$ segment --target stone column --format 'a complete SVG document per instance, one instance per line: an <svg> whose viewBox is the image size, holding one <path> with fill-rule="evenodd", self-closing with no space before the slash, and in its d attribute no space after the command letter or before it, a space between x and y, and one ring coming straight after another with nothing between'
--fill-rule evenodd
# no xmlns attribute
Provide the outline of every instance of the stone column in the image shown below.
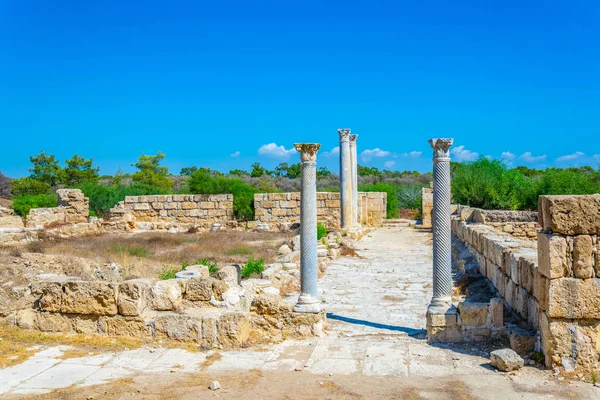
<svg viewBox="0 0 600 400"><path fill-rule="evenodd" d="M358 135L356 134L351 134L349 143L350 147L351 159L351 165L352 187L352 218L351 225L356 226L360 225L358 219L358 191L357 158L357 147L356 142Z"/></svg>
<svg viewBox="0 0 600 400"><path fill-rule="evenodd" d="M301 293L294 308L294 312L315 313L319 313L322 309L321 303L318 299L317 286L318 275L317 236L317 207L316 184L316 156L317 152L320 148L320 144L308 143L294 144L296 150L300 152L302 167L301 218L300 226L301 246L301 259L300 263L301 277Z"/></svg>
<svg viewBox="0 0 600 400"><path fill-rule="evenodd" d="M341 228L346 229L350 228L352 223L352 178L351 173L352 169L351 164L350 137L351 129L338 129L338 133L340 138L340 194L341 216Z"/></svg>
<svg viewBox="0 0 600 400"><path fill-rule="evenodd" d="M437 341L450 341L459 340L456 324L456 310L452 303L451 246L451 231L450 190L451 186L450 177L450 156L449 149L453 142L452 138L438 138L428 140L434 151L433 160L434 185L433 190L433 213L432 217L433 233L433 297L427 312L427 326L430 340Z"/></svg>

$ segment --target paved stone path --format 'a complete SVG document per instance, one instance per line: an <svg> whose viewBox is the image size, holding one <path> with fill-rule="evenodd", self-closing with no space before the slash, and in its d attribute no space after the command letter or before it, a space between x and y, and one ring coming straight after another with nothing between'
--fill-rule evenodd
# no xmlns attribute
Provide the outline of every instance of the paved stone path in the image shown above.
<svg viewBox="0 0 600 400"><path fill-rule="evenodd" d="M360 258L341 258L331 264L319 283L329 316L327 336L321 339L290 341L260 349L221 352L221 358L208 365L202 365L211 353L195 353L174 349L140 349L118 353L63 360L59 357L66 348L56 347L43 350L22 364L0 371L0 396L7 394L36 394L73 386L86 386L108 383L119 378L169 372L185 372L230 373L234 371L256 369L264 371L303 371L298 373L341 375L359 374L369 376L421 377L454 376L475 393L485 394L491 381L502 387L503 398L561 398L553 387L560 384L546 372L529 366L510 378L489 368L487 354L471 347L430 346L424 339L425 311L431 296L431 234L415 230L404 223L394 223L373 232L356 244ZM588 384L579 389L574 386L568 389L579 390L579 398L586 398L595 388ZM545 386L549 389L542 393L534 390Z"/></svg>

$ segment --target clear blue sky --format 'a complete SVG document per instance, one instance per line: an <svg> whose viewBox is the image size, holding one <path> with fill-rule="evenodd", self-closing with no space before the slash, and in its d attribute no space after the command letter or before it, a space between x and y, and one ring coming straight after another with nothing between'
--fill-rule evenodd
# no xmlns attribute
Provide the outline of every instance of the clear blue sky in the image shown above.
<svg viewBox="0 0 600 400"><path fill-rule="evenodd" d="M505 158L516 165L541 166L595 165L600 159L600 1L577 1L293 1L58 1L0 0L0 124L2 149L0 171L12 177L26 175L30 156L43 149L62 160L76 153L94 159L104 173L113 173L119 166L126 171L140 154L166 153L166 163L174 173L184 166L197 165L223 170L246 168L257 160L270 168L282 161L298 162L298 153L288 152L294 142L320 142L328 153L338 144L336 128L349 127L357 134L362 163L383 168L429 170L431 165L430 137L455 137L454 159L467 160L479 155ZM337 171L337 155L322 153L318 162Z"/></svg>

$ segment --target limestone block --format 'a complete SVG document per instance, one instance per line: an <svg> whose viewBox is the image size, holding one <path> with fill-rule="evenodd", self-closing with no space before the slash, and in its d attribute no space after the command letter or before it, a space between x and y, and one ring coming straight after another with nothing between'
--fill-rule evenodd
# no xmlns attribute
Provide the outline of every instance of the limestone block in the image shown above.
<svg viewBox="0 0 600 400"><path fill-rule="evenodd" d="M570 262L569 251L566 239L560 236L551 234L539 233L538 236L538 268L539 272L548 278L551 279L561 278L565 276L569 276L570 266Z"/></svg>
<svg viewBox="0 0 600 400"><path fill-rule="evenodd" d="M115 315L118 311L116 298L117 296L117 284L108 282L98 281L76 281L74 282L68 282L64 283L61 309L63 313L98 315Z"/></svg>
<svg viewBox="0 0 600 400"><path fill-rule="evenodd" d="M150 292L150 302L152 309L159 311L170 311L180 309L182 302L182 292L177 280L164 280L153 283Z"/></svg>
<svg viewBox="0 0 600 400"><path fill-rule="evenodd" d="M502 328L504 325L504 320L503 316L504 312L504 306L502 298L492 298L489 305L490 323L492 327L497 328Z"/></svg>
<svg viewBox="0 0 600 400"><path fill-rule="evenodd" d="M117 316L105 317L101 317L98 324L100 332L109 336L128 336L141 338L150 337L152 336L151 330L143 318L136 316L127 316L115 315Z"/></svg>
<svg viewBox="0 0 600 400"><path fill-rule="evenodd" d="M117 305L119 314L126 316L137 316L142 313L146 305L146 299L151 283L146 280L133 280L129 281L126 281L119 284Z"/></svg>
<svg viewBox="0 0 600 400"><path fill-rule="evenodd" d="M558 279L550 280L547 301L548 305L547 314L549 318L589 319L600 319L600 279L594 278L584 280L575 278L564 278Z"/></svg>
<svg viewBox="0 0 600 400"><path fill-rule="evenodd" d="M91 334L98 333L99 329L99 317L95 315L86 315L74 314L70 314L65 316L70 320L70 323L74 332L84 334Z"/></svg>
<svg viewBox="0 0 600 400"><path fill-rule="evenodd" d="M53 312L61 312L63 289L62 283L58 282L35 282L31 284L31 293L35 296L40 296L38 301L39 307L42 311Z"/></svg>
<svg viewBox="0 0 600 400"><path fill-rule="evenodd" d="M202 276L204 277L208 277L210 276L210 272L208 266L200 265L194 265L186 267L186 271L197 272Z"/></svg>
<svg viewBox="0 0 600 400"><path fill-rule="evenodd" d="M593 195L569 196L540 196L539 200L540 216L540 223L545 231L567 235L596 234L600 233L600 195L595 194Z"/></svg>
<svg viewBox="0 0 600 400"><path fill-rule="evenodd" d="M1 216L0 219L0 228L16 228L21 229L25 227L23 219L19 216L12 216L8 215L6 216Z"/></svg>
<svg viewBox="0 0 600 400"><path fill-rule="evenodd" d="M451 327L457 325L457 313L456 310L441 314L431 313L427 312L426 316L427 321L428 333L429 331L429 327Z"/></svg>
<svg viewBox="0 0 600 400"><path fill-rule="evenodd" d="M510 349L502 349L490 352L490 364L495 367L502 371L507 372L520 369L524 365L524 361L517 353Z"/></svg>
<svg viewBox="0 0 600 400"><path fill-rule="evenodd" d="M488 315L489 303L472 302L466 301L458 304L458 310L460 318L460 325L465 326L478 327L486 325Z"/></svg>
<svg viewBox="0 0 600 400"><path fill-rule="evenodd" d="M537 265L536 261L530 258L524 257L519 257L518 280L518 284L526 290L531 293L533 293L534 273L537 269Z"/></svg>
<svg viewBox="0 0 600 400"><path fill-rule="evenodd" d="M549 367L554 363L559 365L564 361L571 362L578 368L585 370L590 370L590 368L598 368L598 360L600 356L600 321L596 320L587 322L583 324L579 324L574 321L556 320L541 316L540 321L541 338L542 346L546 355L546 366Z"/></svg>
<svg viewBox="0 0 600 400"><path fill-rule="evenodd" d="M72 326L70 321L67 317L63 315L58 313L40 312L36 312L35 324L35 328L43 332L62 332L67 333L72 331Z"/></svg>
<svg viewBox="0 0 600 400"><path fill-rule="evenodd" d="M248 313L236 312L231 312L223 314L220 318L217 325L219 342L225 347L239 347L245 345L248 341L250 330L250 318Z"/></svg>
<svg viewBox="0 0 600 400"><path fill-rule="evenodd" d="M538 303L536 299L532 296L530 296L527 301L527 318L528 324L531 329L537 330L539 327L539 320L540 308Z"/></svg>
<svg viewBox="0 0 600 400"><path fill-rule="evenodd" d="M460 327L457 324L456 326L438 327L433 326L427 327L427 331L428 337L427 339L429 343L459 343L464 341L463 335Z"/></svg>
<svg viewBox="0 0 600 400"><path fill-rule="evenodd" d="M208 301L211 299L213 292L213 279L209 277L202 277L198 278L194 278L187 280L186 285L185 295L185 299L191 301Z"/></svg>
<svg viewBox="0 0 600 400"><path fill-rule="evenodd" d="M155 317L155 330L158 337L164 337L180 341L200 341L202 337L202 317L198 317L184 314L169 313L165 313Z"/></svg>
<svg viewBox="0 0 600 400"><path fill-rule="evenodd" d="M573 238L573 270L574 276L581 279L585 279L594 277L593 260L593 246L592 237L588 235L578 235Z"/></svg>
<svg viewBox="0 0 600 400"><path fill-rule="evenodd" d="M229 286L225 281L221 280L212 280L213 284L212 285L212 293L215 299L219 301L224 301L223 297L224 293L228 291L229 287Z"/></svg>
<svg viewBox="0 0 600 400"><path fill-rule="evenodd" d="M230 265L220 268L219 271L215 274L215 278L221 280L225 281L229 286L234 286L238 285L239 279L240 279L239 272L237 267L233 265Z"/></svg>
<svg viewBox="0 0 600 400"><path fill-rule="evenodd" d="M39 312L33 309L23 309L17 311L16 318L16 322L15 320L17 326L26 329L37 329L36 320Z"/></svg>
<svg viewBox="0 0 600 400"><path fill-rule="evenodd" d="M215 347L219 346L218 333L218 329L217 327L219 319L219 314L213 313L209 313L202 316L201 335L201 345L209 347Z"/></svg>
<svg viewBox="0 0 600 400"><path fill-rule="evenodd" d="M534 274L533 293L534 296L537 300L541 309L546 310L548 309L548 298L549 286L550 280L544 276L537 269Z"/></svg>
<svg viewBox="0 0 600 400"><path fill-rule="evenodd" d="M478 327L466 326L461 327L461 332L465 341L480 341L489 339L492 335L492 331L487 327L483 326Z"/></svg>
<svg viewBox="0 0 600 400"><path fill-rule="evenodd" d="M287 244L283 244L278 250L278 254L283 255L289 254L292 250L290 248Z"/></svg>
<svg viewBox="0 0 600 400"><path fill-rule="evenodd" d="M530 331L517 327L510 328L509 338L511 349L521 356L527 356L531 354L535 349L536 337L536 332Z"/></svg>
<svg viewBox="0 0 600 400"><path fill-rule="evenodd" d="M143 211L150 210L151 206L147 203L136 203L133 208L135 212L136 211Z"/></svg>

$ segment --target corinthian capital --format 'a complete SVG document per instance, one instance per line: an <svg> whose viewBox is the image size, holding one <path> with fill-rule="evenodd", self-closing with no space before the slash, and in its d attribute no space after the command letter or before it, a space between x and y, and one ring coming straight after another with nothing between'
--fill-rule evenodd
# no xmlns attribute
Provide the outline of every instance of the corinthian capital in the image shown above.
<svg viewBox="0 0 600 400"><path fill-rule="evenodd" d="M337 130L340 138L340 141L349 141L350 137L351 129L347 128L342 128Z"/></svg>
<svg viewBox="0 0 600 400"><path fill-rule="evenodd" d="M358 135L359 134L350 134L349 137L350 143L355 143L357 139Z"/></svg>
<svg viewBox="0 0 600 400"><path fill-rule="evenodd" d="M297 151L300 152L301 160L303 162L316 162L316 155L321 146L320 144L314 143L297 143L293 145Z"/></svg>
<svg viewBox="0 0 600 400"><path fill-rule="evenodd" d="M445 158L450 159L450 154L449 149L453 143L453 138L435 138L429 140L429 144L430 144L434 151L434 156L433 154L434 159Z"/></svg>

